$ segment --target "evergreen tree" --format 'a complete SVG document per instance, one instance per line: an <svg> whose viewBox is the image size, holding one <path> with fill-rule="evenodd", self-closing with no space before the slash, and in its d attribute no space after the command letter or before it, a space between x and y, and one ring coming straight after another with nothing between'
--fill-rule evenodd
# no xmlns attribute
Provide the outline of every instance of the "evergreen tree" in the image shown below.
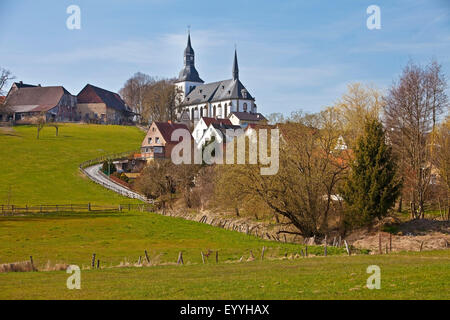
<svg viewBox="0 0 450 320"><path fill-rule="evenodd" d="M382 124L376 119L366 119L364 133L357 141L354 161L351 165L351 172L341 191L342 196L347 206L346 211L346 223L352 226L367 226L371 224L375 218L381 218L387 215L388 210L393 206L400 193L401 187L401 183L396 175L396 164L392 154L391 147L386 144L385 134Z"/></svg>

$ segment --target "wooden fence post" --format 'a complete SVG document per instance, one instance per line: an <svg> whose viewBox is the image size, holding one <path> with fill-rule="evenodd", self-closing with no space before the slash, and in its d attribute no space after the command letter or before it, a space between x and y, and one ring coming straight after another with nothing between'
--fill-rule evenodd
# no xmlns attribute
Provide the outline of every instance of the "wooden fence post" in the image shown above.
<svg viewBox="0 0 450 320"><path fill-rule="evenodd" d="M97 260L97 269L101 268L100 267L100 260Z"/></svg>
<svg viewBox="0 0 450 320"><path fill-rule="evenodd" d="M182 266L184 264L182 254L182 253L180 250L177 262L177 264L178 266L181 262Z"/></svg>
<svg viewBox="0 0 450 320"><path fill-rule="evenodd" d="M141 256L139 256L138 265L141 265Z"/></svg>
<svg viewBox="0 0 450 320"><path fill-rule="evenodd" d="M205 260L203 251L201 251L201 255L203 264L205 264Z"/></svg>
<svg viewBox="0 0 450 320"><path fill-rule="evenodd" d="M95 259L96 255L94 252L92 256L91 267L94 268L95 266Z"/></svg>
<svg viewBox="0 0 450 320"><path fill-rule="evenodd" d="M88 211L91 211L91 205L92 204L88 203Z"/></svg>
<svg viewBox="0 0 450 320"><path fill-rule="evenodd" d="M264 258L265 249L266 249L264 245L262 249L261 260L265 259Z"/></svg>
<svg viewBox="0 0 450 320"><path fill-rule="evenodd" d="M33 263L33 258L34 257L30 256L30 261L32 269L32 271L35 271L34 262Z"/></svg>
<svg viewBox="0 0 450 320"><path fill-rule="evenodd" d="M327 237L325 234L325 239L324 252L324 256L327 256Z"/></svg>
<svg viewBox="0 0 450 320"><path fill-rule="evenodd" d="M145 256L148 264L149 262L150 264L150 261L147 250L145 250Z"/></svg>
<svg viewBox="0 0 450 320"><path fill-rule="evenodd" d="M219 261L219 254L217 250L216 252L216 263L220 262Z"/></svg>
<svg viewBox="0 0 450 320"><path fill-rule="evenodd" d="M389 245L389 251L392 252L392 234L390 234Z"/></svg>
<svg viewBox="0 0 450 320"><path fill-rule="evenodd" d="M424 241L421 241L420 248L419 252L420 251L422 251L423 247Z"/></svg>
<svg viewBox="0 0 450 320"><path fill-rule="evenodd" d="M305 249L305 257L308 257L308 248L306 244Z"/></svg>
<svg viewBox="0 0 450 320"><path fill-rule="evenodd" d="M382 246L381 233L379 233L379 254L382 254Z"/></svg>

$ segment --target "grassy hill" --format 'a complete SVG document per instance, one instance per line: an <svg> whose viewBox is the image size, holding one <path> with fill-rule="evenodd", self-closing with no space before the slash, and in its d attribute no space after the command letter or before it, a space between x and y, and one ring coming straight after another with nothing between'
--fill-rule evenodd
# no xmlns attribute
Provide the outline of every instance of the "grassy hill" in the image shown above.
<svg viewBox="0 0 450 320"><path fill-rule="evenodd" d="M11 204L21 205L86 203L91 202L97 204L116 204L122 202L135 202L97 185L81 175L77 169L81 162L95 158L101 155L138 149L144 136L143 132L134 127L69 124L64 124L59 129L59 136L55 137L55 129L50 127L44 128L41 132L39 141L36 137L37 133L36 127L26 126L15 127L11 129L0 128L0 162L2 166L0 173L0 204L6 204L9 198Z"/></svg>

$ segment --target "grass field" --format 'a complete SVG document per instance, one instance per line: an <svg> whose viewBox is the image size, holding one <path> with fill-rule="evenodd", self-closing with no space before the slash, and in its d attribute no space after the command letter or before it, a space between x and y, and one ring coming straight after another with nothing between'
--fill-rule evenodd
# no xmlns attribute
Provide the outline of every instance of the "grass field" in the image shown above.
<svg viewBox="0 0 450 320"><path fill-rule="evenodd" d="M348 257L343 256L321 257L291 260L223 264L149 267L143 268L120 268L100 270L86 270L81 272L81 290L67 290L66 283L68 274L61 272L18 273L0 274L0 299L450 299L450 254L448 250L413 254L398 254L378 256L363 255ZM368 276L366 270L369 265L378 265L381 270L381 290L370 290L365 287Z"/></svg>
<svg viewBox="0 0 450 320"><path fill-rule="evenodd" d="M267 247L266 257L274 256L276 257L298 253L301 246L264 240L238 232L234 232L191 221L149 213L133 212L129 213L93 214L84 213L40 215L21 217L0 217L0 264L4 263L27 260L31 254L37 266L42 267L49 261L53 263L65 263L89 266L92 254L95 253L104 266L118 265L121 261L137 262L139 256L144 256L144 250L148 250L152 261L163 263L173 263L177 261L178 252L183 251L185 263L202 263L200 251L219 251L219 261L238 260L242 256L249 257L251 249L255 257L259 258L263 246ZM310 247L308 251L312 254L323 254L322 247ZM343 254L345 250L329 247L328 254ZM209 260L216 261L212 254Z"/></svg>
<svg viewBox="0 0 450 320"><path fill-rule="evenodd" d="M2 167L0 174L0 204L14 204L21 205L86 203L91 202L97 204L111 204L137 202L118 195L101 187L83 177L77 169L80 163L109 153L137 150L145 134L135 127L65 124L59 128L59 134L56 138L54 128L48 127L41 131L40 139L36 140L37 128L29 126L19 126L10 131L0 128L0 160Z"/></svg>
<svg viewBox="0 0 450 320"><path fill-rule="evenodd" d="M0 264L28 260L31 255L39 270L49 262L75 264L82 267L82 290L69 290L65 287L68 275L64 271L12 273L0 273L0 299L353 299L450 299L450 250L415 253L400 253L379 256L361 255L347 257L342 249L328 248L329 257L324 258L322 247L309 247L310 258L281 259L299 252L302 246L262 240L255 237L194 222L150 213L124 212L120 213L77 213L0 217ZM133 127L82 125L63 125L57 138L52 128L43 129L40 140L36 140L36 127L17 127L12 131L0 130L0 158L4 169L0 173L0 204L9 200L13 204L56 204L77 203L112 204L133 202L95 184L78 173L78 163L109 153L137 149L144 134ZM366 268L373 264L381 266L382 290L369 290L364 287L367 279ZM148 249L151 261L158 265L150 267L116 267L122 262L135 263L144 253ZM204 265L199 252L219 251L219 264L215 263L214 252ZM100 259L102 270L88 270L93 252ZM179 251L183 251L185 266L175 266ZM260 260L262 246L268 247L264 262ZM251 250L257 261L247 262ZM243 256L243 262L236 262Z"/></svg>

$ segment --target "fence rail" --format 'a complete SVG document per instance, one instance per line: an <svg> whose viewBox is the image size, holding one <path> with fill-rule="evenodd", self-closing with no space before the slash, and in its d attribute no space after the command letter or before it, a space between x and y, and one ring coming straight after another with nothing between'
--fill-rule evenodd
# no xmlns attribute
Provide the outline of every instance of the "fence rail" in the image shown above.
<svg viewBox="0 0 450 320"><path fill-rule="evenodd" d="M50 204L34 205L29 206L27 205L0 205L0 215L18 215L42 213L78 212L112 212L135 211L147 212L155 210L153 204L129 204L107 205L96 205L89 203L85 204L64 204L48 205Z"/></svg>

